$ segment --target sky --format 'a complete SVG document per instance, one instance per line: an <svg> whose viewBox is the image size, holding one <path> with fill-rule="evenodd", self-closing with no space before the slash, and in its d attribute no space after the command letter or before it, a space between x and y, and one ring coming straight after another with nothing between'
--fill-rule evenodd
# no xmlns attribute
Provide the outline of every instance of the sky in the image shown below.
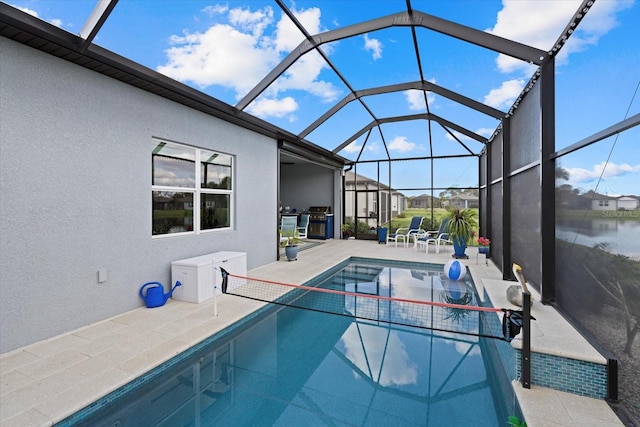
<svg viewBox="0 0 640 427"><path fill-rule="evenodd" d="M261 94L247 105L246 111L293 133L303 132L321 115L352 91L423 79L506 113L536 70L535 65L422 28L415 30L423 75L417 66L409 27L392 27L322 44L322 51L331 64L316 52L302 56ZM216 1L120 0L93 42L232 105L237 105L249 91L303 41L303 35L273 0ZM640 112L640 25L640 6L637 0L597 0L556 57L556 150L564 148ZM546 51L553 46L581 2L574 0L412 0L412 9ZM593 190L610 195L640 195L640 129L636 128L564 157L558 162L569 174L569 184L583 191ZM431 122L431 138L426 120L412 120L385 124L367 136L366 132L338 153L351 160L405 159L481 152L483 144L454 131L457 140L436 122ZM304 138L331 151L361 131L374 117L381 118L426 113L424 93L411 90L365 97L366 107L353 101ZM406 0L337 1L333 0L284 1L311 36L406 10ZM95 6L95 0L11 0L4 2L77 35ZM429 91L426 98L430 112L488 139L494 133L499 121ZM451 160L434 161L434 186L478 186L477 162L470 158L454 168ZM417 160L392 165L392 187L401 189L419 186L430 177L431 163ZM373 165L365 165L357 172L388 182L386 165L380 171Z"/></svg>

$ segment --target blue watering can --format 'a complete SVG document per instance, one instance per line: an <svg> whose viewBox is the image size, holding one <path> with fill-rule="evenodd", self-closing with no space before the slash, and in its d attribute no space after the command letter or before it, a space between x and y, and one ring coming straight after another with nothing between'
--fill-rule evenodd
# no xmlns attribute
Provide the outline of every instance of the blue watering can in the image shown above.
<svg viewBox="0 0 640 427"><path fill-rule="evenodd" d="M165 303L171 296L173 292L177 287L182 285L180 281L176 281L175 286L168 293L164 294L164 286L159 282L150 282L146 283L140 288L139 293L140 297L145 301L147 308L152 308L156 307L163 306ZM146 294L143 292L146 288Z"/></svg>

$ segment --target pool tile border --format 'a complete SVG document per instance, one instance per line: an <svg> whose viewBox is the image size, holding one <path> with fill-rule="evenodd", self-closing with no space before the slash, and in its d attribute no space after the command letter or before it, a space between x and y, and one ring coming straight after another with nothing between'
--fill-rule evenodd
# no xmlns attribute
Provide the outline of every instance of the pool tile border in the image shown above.
<svg viewBox="0 0 640 427"><path fill-rule="evenodd" d="M607 366L588 361L574 359L536 352L531 352L531 384L571 393L582 396L605 399L607 395ZM522 353L521 349L515 349L515 359L517 379L521 377L521 367Z"/></svg>

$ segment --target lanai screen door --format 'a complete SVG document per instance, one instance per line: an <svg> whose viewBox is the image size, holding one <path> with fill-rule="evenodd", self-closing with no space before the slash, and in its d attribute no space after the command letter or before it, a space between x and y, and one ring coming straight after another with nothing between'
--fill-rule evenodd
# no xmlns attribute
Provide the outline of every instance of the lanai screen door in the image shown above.
<svg viewBox="0 0 640 427"><path fill-rule="evenodd" d="M356 214L355 221L357 225L356 230L356 239L362 239L373 240L377 239L378 214L379 200L379 190L357 190L356 195L355 210Z"/></svg>

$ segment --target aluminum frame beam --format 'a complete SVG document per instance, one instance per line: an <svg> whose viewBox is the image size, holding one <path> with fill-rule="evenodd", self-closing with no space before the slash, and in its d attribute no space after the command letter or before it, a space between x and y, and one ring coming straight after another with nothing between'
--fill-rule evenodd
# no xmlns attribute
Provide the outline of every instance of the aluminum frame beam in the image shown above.
<svg viewBox="0 0 640 427"><path fill-rule="evenodd" d="M422 27L504 54L540 66L548 56L547 52L507 39L497 36L418 11L404 11L399 13L371 20L318 34L302 42L281 62L246 95L236 104L236 108L243 110L303 55L323 44L395 26L403 26Z"/></svg>
<svg viewBox="0 0 640 427"><path fill-rule="evenodd" d="M332 153L336 154L369 130L384 123L390 123L413 120L433 120L445 127L449 127L460 133L465 135L483 144L487 144L488 140L484 137L432 113L424 113L422 114L397 116L380 119L370 122L333 150Z"/></svg>
<svg viewBox="0 0 640 427"><path fill-rule="evenodd" d="M312 132L350 102L359 98L367 96L411 90L415 90L430 91L482 113L499 120L505 117L506 113L499 110L433 83L426 81L409 82L365 89L348 94L298 135L301 139L304 138Z"/></svg>
<svg viewBox="0 0 640 427"><path fill-rule="evenodd" d="M84 52L91 43L110 14L117 4L118 0L98 0L93 10L87 19L78 35L82 40L79 47L79 52Z"/></svg>

